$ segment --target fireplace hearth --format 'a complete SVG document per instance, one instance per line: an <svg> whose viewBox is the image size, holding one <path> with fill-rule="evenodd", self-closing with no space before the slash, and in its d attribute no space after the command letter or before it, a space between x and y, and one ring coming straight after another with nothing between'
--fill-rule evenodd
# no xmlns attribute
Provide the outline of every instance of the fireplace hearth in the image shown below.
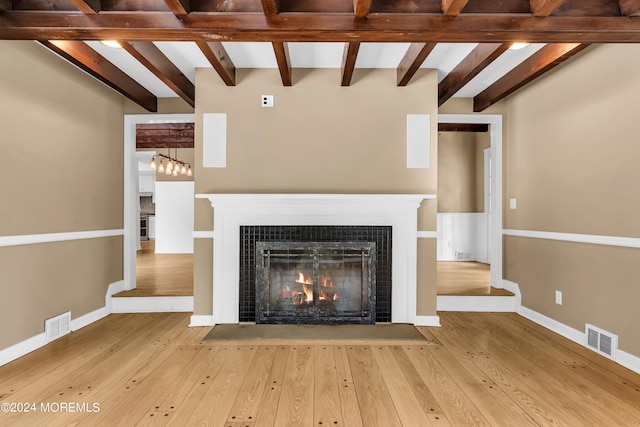
<svg viewBox="0 0 640 427"><path fill-rule="evenodd" d="M256 242L256 323L300 324L304 323L327 324L362 323L366 324L375 323L376 287L376 242L345 242Z"/></svg>

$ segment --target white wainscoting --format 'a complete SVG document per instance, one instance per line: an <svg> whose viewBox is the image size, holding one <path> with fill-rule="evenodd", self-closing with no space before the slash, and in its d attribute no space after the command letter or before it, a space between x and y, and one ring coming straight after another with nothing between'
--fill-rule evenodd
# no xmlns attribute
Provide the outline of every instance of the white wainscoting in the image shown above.
<svg viewBox="0 0 640 427"><path fill-rule="evenodd" d="M489 263L488 244L487 214L483 212L481 213L437 213L438 244L437 245L438 253L437 257L438 261L476 261L485 263Z"/></svg>

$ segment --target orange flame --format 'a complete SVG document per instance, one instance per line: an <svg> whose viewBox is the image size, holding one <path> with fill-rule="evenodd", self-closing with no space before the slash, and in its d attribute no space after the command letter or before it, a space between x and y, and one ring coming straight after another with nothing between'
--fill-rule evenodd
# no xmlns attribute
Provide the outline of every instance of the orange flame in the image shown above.
<svg viewBox="0 0 640 427"><path fill-rule="evenodd" d="M313 300L313 290L308 288L305 283L304 285L303 283L303 289L306 297L304 301L307 302L312 302Z"/></svg>

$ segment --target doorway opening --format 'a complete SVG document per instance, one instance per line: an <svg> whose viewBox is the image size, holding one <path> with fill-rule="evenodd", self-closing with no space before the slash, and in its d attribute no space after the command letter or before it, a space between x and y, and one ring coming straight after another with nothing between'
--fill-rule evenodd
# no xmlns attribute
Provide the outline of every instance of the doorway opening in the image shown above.
<svg viewBox="0 0 640 427"><path fill-rule="evenodd" d="M501 236L502 228L501 197L502 179L502 133L501 116L491 115L439 115L438 168L438 233L437 294L466 296L511 294L502 289L502 253Z"/></svg>
<svg viewBox="0 0 640 427"><path fill-rule="evenodd" d="M144 167L139 167L138 157L146 159L157 152L163 153L176 148L177 137L175 132L165 136L161 133L145 145L136 144L139 125L153 125L168 129L194 122L194 114L125 115L124 156L125 171L124 182L124 266L125 292L113 296L193 296L193 211L194 199L193 178L187 179L149 171ZM190 154L185 147L178 149L178 155L171 151L171 157L178 157L182 161L193 156L193 147ZM153 129L145 136L153 135Z"/></svg>

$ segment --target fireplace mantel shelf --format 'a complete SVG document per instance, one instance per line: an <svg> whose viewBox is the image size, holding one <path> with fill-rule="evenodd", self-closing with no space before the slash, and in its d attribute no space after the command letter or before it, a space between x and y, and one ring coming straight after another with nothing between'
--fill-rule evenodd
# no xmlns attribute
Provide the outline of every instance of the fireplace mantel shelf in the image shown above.
<svg viewBox="0 0 640 427"><path fill-rule="evenodd" d="M215 194L196 194L197 199L208 199L214 209L213 310L213 323L237 323L239 316L238 302L239 284L239 247L240 227L244 225L310 225L314 226L329 225L347 226L352 225L391 226L393 238L392 271L392 323L412 323L416 322L417 212L423 201L437 198L434 194L237 194L219 193Z"/></svg>

